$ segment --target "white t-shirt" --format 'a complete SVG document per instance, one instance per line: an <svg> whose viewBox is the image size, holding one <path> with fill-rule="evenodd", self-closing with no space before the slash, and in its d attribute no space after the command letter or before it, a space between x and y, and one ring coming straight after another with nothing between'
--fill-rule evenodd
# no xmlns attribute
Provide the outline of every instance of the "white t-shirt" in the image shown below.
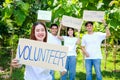
<svg viewBox="0 0 120 80"><path fill-rule="evenodd" d="M95 32L92 34L87 34L83 36L81 45L82 45L83 47L84 45L86 50L90 56L89 57L85 57L85 59L102 59L101 49L101 45L102 41L106 38L106 33L99 32Z"/></svg>
<svg viewBox="0 0 120 80"><path fill-rule="evenodd" d="M56 37L58 36L55 36L48 32L47 44L48 43L54 44L61 45L61 41Z"/></svg>
<svg viewBox="0 0 120 80"><path fill-rule="evenodd" d="M24 78L26 80L52 80L52 76L50 74L50 70L38 67L30 66L26 65L25 69Z"/></svg>
<svg viewBox="0 0 120 80"><path fill-rule="evenodd" d="M64 40L64 46L68 47L69 48L67 56L77 56L76 51L76 46L77 38L75 37L62 36Z"/></svg>

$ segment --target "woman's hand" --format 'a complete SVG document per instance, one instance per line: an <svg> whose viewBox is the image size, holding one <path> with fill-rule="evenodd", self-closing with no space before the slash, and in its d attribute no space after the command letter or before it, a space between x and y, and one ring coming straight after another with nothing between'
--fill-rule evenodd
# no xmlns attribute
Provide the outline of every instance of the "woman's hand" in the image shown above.
<svg viewBox="0 0 120 80"><path fill-rule="evenodd" d="M61 73L62 77L66 72L67 71L62 71Z"/></svg>
<svg viewBox="0 0 120 80"><path fill-rule="evenodd" d="M21 64L19 64L19 60L15 59L13 59L11 63L12 67L17 68L21 67Z"/></svg>
<svg viewBox="0 0 120 80"><path fill-rule="evenodd" d="M87 57L89 57L89 54L87 53L84 55Z"/></svg>

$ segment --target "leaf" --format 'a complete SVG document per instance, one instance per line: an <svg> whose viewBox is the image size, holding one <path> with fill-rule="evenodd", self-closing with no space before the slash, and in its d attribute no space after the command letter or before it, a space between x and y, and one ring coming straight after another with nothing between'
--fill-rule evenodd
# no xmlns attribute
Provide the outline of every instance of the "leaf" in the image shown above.
<svg viewBox="0 0 120 80"><path fill-rule="evenodd" d="M6 22L7 26L12 28L13 26L12 22L14 22L10 19L6 19Z"/></svg>
<svg viewBox="0 0 120 80"><path fill-rule="evenodd" d="M60 8L54 11L53 12L54 16L53 14L52 19L58 18L59 17L63 15L64 13L64 9L60 7Z"/></svg>
<svg viewBox="0 0 120 80"><path fill-rule="evenodd" d="M3 4L4 7L7 7L11 2L12 4L13 0L5 0L5 2Z"/></svg>
<svg viewBox="0 0 120 80"><path fill-rule="evenodd" d="M119 1L114 1L116 0L112 1L109 3L109 6L113 6L115 3L115 5L119 5Z"/></svg>
<svg viewBox="0 0 120 80"><path fill-rule="evenodd" d="M52 6L54 2L54 0L49 0L48 3L49 6Z"/></svg>
<svg viewBox="0 0 120 80"><path fill-rule="evenodd" d="M96 1L93 0L89 0L90 3L94 3Z"/></svg>
<svg viewBox="0 0 120 80"><path fill-rule="evenodd" d="M82 4L83 8L87 7L87 6L89 2L89 0L82 0Z"/></svg>
<svg viewBox="0 0 120 80"><path fill-rule="evenodd" d="M5 3L11 3L13 1L11 0L5 0Z"/></svg>
<svg viewBox="0 0 120 80"><path fill-rule="evenodd" d="M28 3L23 3L21 6L21 10L23 10L27 15L29 11L29 7L30 7Z"/></svg>
<svg viewBox="0 0 120 80"><path fill-rule="evenodd" d="M72 4L76 4L78 1L79 0L72 0Z"/></svg>
<svg viewBox="0 0 120 80"><path fill-rule="evenodd" d="M114 29L117 29L117 25L118 27L120 24L117 20L113 19L110 21L111 28L113 26Z"/></svg>
<svg viewBox="0 0 120 80"><path fill-rule="evenodd" d="M4 14L3 18L5 18L3 19L10 18L13 13L13 9L14 9L12 5L9 5L9 8L8 6L4 8L3 13L4 11L3 16Z"/></svg>
<svg viewBox="0 0 120 80"><path fill-rule="evenodd" d="M0 39L4 39L3 38L0 34Z"/></svg>
<svg viewBox="0 0 120 80"><path fill-rule="evenodd" d="M120 20L120 7L114 14L116 19L118 19L119 22Z"/></svg>
<svg viewBox="0 0 120 80"><path fill-rule="evenodd" d="M97 9L100 9L104 4L105 3L99 2L97 5Z"/></svg>
<svg viewBox="0 0 120 80"><path fill-rule="evenodd" d="M13 46L13 45L17 45L16 42L17 42L19 38L18 39L18 35L15 34L11 36L10 39L9 44Z"/></svg>
<svg viewBox="0 0 120 80"><path fill-rule="evenodd" d="M16 3L19 8L27 15L28 15L29 10L30 6L29 3L24 3L23 1L19 1Z"/></svg>
<svg viewBox="0 0 120 80"><path fill-rule="evenodd" d="M25 20L26 16L23 11L19 10L16 10L14 13L15 21L19 27L20 26L21 26Z"/></svg>

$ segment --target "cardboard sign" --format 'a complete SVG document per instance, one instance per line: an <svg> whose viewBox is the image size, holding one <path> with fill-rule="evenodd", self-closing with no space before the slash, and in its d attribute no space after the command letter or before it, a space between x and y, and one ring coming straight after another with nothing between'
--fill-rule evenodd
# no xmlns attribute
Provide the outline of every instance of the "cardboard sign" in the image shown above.
<svg viewBox="0 0 120 80"><path fill-rule="evenodd" d="M101 21L105 19L104 18L105 12L103 11L89 11L85 10L83 13L83 20L88 21L94 21L103 22Z"/></svg>
<svg viewBox="0 0 120 80"><path fill-rule="evenodd" d="M73 27L71 28L79 29L80 31L82 24L83 20L81 19L76 18L68 16L63 15L62 20L62 25L68 27Z"/></svg>
<svg viewBox="0 0 120 80"><path fill-rule="evenodd" d="M32 40L28 39L24 39L20 38L19 41L18 45L16 58L19 60L20 64L30 65L32 66L36 66L52 70L62 71L65 70L66 59L67 57L68 48L63 46L50 44L43 42Z"/></svg>
<svg viewBox="0 0 120 80"><path fill-rule="evenodd" d="M38 15L37 19L43 21L47 21L47 22L51 21L52 12L50 11L38 10Z"/></svg>

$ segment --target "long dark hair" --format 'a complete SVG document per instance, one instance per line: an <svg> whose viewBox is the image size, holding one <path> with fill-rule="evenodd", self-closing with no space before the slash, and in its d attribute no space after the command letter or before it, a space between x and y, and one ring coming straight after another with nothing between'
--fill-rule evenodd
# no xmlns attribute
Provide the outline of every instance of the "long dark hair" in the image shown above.
<svg viewBox="0 0 120 80"><path fill-rule="evenodd" d="M40 24L41 25L45 28L45 30L46 34L44 39L43 42L47 42L47 30L45 25L41 22L35 22L32 27L30 37L30 39L35 40L37 40L35 36L35 27Z"/></svg>
<svg viewBox="0 0 120 80"><path fill-rule="evenodd" d="M68 27L67 28L67 36L70 36L68 34L68 30L71 29L73 30L73 37L75 37L74 28Z"/></svg>

